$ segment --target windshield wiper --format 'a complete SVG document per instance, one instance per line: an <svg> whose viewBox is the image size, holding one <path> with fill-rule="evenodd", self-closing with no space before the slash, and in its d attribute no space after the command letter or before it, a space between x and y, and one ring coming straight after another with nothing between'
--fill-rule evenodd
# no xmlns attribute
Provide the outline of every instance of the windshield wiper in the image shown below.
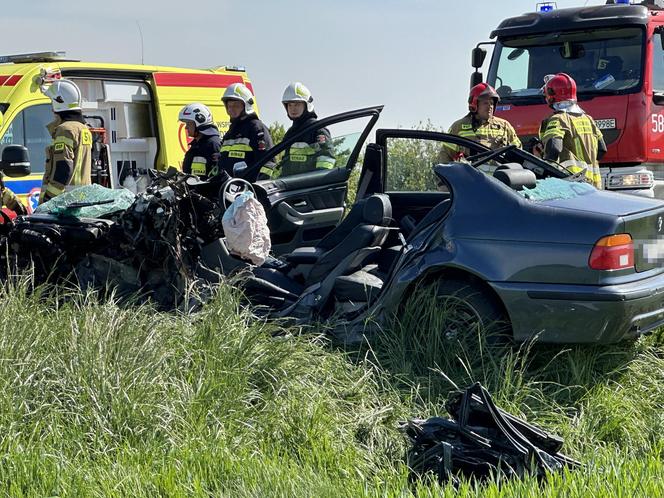
<svg viewBox="0 0 664 498"><path fill-rule="evenodd" d="M584 97L591 97L603 95L614 95L618 93L618 90L606 89L590 89L586 90L579 90L578 95L581 100Z"/></svg>
<svg viewBox="0 0 664 498"><path fill-rule="evenodd" d="M504 104L512 104L516 105L523 104L540 103L544 103L544 99L542 95L526 95L522 96L514 95L509 95L507 96L501 96L501 100L499 105Z"/></svg>

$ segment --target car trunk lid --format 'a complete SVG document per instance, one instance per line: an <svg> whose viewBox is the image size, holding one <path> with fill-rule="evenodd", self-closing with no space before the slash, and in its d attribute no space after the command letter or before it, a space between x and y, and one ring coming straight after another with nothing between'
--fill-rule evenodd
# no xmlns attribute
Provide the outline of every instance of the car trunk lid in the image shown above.
<svg viewBox="0 0 664 498"><path fill-rule="evenodd" d="M593 191L569 198L545 200L541 204L564 209L580 210L615 216L622 218L623 224L622 232L630 234L634 245L634 256L635 270L639 272L653 269L664 264L664 203L659 200L623 194L601 191Z"/></svg>

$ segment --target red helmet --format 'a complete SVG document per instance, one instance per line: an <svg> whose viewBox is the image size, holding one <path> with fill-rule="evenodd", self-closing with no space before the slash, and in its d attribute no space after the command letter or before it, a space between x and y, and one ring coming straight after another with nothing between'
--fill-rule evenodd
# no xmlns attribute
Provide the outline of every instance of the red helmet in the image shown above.
<svg viewBox="0 0 664 498"><path fill-rule="evenodd" d="M498 94L495 89L486 83L480 83L471 88L469 95L468 104L469 111L473 113L477 112L478 98L487 96L492 98L495 106L500 99Z"/></svg>
<svg viewBox="0 0 664 498"><path fill-rule="evenodd" d="M572 100L577 101L576 86L575 80L572 77L565 73L558 73L546 81L544 86L543 91L547 104L551 105L557 102Z"/></svg>

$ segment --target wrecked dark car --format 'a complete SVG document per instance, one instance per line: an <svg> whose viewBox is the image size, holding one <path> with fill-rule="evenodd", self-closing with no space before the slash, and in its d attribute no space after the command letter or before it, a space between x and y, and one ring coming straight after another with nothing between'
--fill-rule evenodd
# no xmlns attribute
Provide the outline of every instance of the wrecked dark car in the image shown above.
<svg viewBox="0 0 664 498"><path fill-rule="evenodd" d="M94 233L64 240L61 220L19 217L13 233L5 237L13 251L24 243L23 251L40 251L34 240L22 239L39 223L44 231L58 226L52 238L60 240L59 258L47 257L44 272L55 259L75 268L78 277L99 287L109 275L120 275L123 290L146 293L167 307L185 303L195 282L214 282L218 275L239 275L238 281L258 313L271 317L289 317L301 322L326 321L337 338L344 341L360 340L398 312L414 290L432 284L442 302L452 298L461 306L466 323L501 323L515 341L536 337L545 342L614 342L648 332L664 323L664 245L664 202L596 190L562 168L511 146L492 151L477 143L448 134L421 130L376 130L374 142L361 149L383 108L372 107L325 118L267 152L259 161L236 174L250 179L267 162L276 164L275 177L250 184L235 179L226 195L199 191L211 188L181 174L160 178L126 210L106 220L70 220ZM258 268L229 253L220 224L224 197L251 188L267 212L274 258ZM285 151L301 137L319 127L327 127L333 140L334 167L285 176L278 171ZM466 163L437 164L439 151L445 142L467 148ZM363 152L362 165L354 203L345 215L350 174Z"/></svg>
<svg viewBox="0 0 664 498"><path fill-rule="evenodd" d="M317 241L317 231L334 206L324 203L329 193L305 175L255 185L271 212L275 238L289 228L299 235L296 246L280 256L291 265L285 269L255 268L245 287L255 301L270 307L270 316L290 316L305 320L327 319L340 339L353 341L377 329L385 319L398 313L412 292L424 285L435 284L440 300L452 297L463 306L467 320L487 324L504 322L512 338L520 342L537 336L541 342L615 342L649 332L664 324L664 202L596 190L560 167L511 146L493 151L466 139L439 132L397 129L376 131L375 143L366 146L355 205L341 223ZM467 163L436 164L438 153L445 141L468 149ZM344 189L340 180L336 191Z"/></svg>

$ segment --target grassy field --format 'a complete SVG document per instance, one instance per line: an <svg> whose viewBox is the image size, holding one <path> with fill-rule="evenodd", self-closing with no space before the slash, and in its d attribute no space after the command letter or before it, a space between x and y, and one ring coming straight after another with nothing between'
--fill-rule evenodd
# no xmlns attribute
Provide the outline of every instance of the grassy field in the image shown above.
<svg viewBox="0 0 664 498"><path fill-rule="evenodd" d="M531 347L491 353L472 330L462 341L442 341L434 332L444 326L445 314L420 312L433 306L427 295L413 300L411 310L367 347L351 351L337 348L313 331L289 330L254 320L229 288L223 288L203 312L191 316L156 313L148 307L129 308L64 291L53 297L30 294L20 285L0 290L3 305L0 326L0 496L410 496L661 496L664 492L664 340L656 334L634 344L606 347ZM459 493L431 482L409 485L404 459L406 444L397 426L405 418L444 414L443 402L453 383L463 387L476 379L484 383L502 407L566 438L564 452L584 462L584 469L551 476L546 482L525 481L484 484L464 483Z"/></svg>

